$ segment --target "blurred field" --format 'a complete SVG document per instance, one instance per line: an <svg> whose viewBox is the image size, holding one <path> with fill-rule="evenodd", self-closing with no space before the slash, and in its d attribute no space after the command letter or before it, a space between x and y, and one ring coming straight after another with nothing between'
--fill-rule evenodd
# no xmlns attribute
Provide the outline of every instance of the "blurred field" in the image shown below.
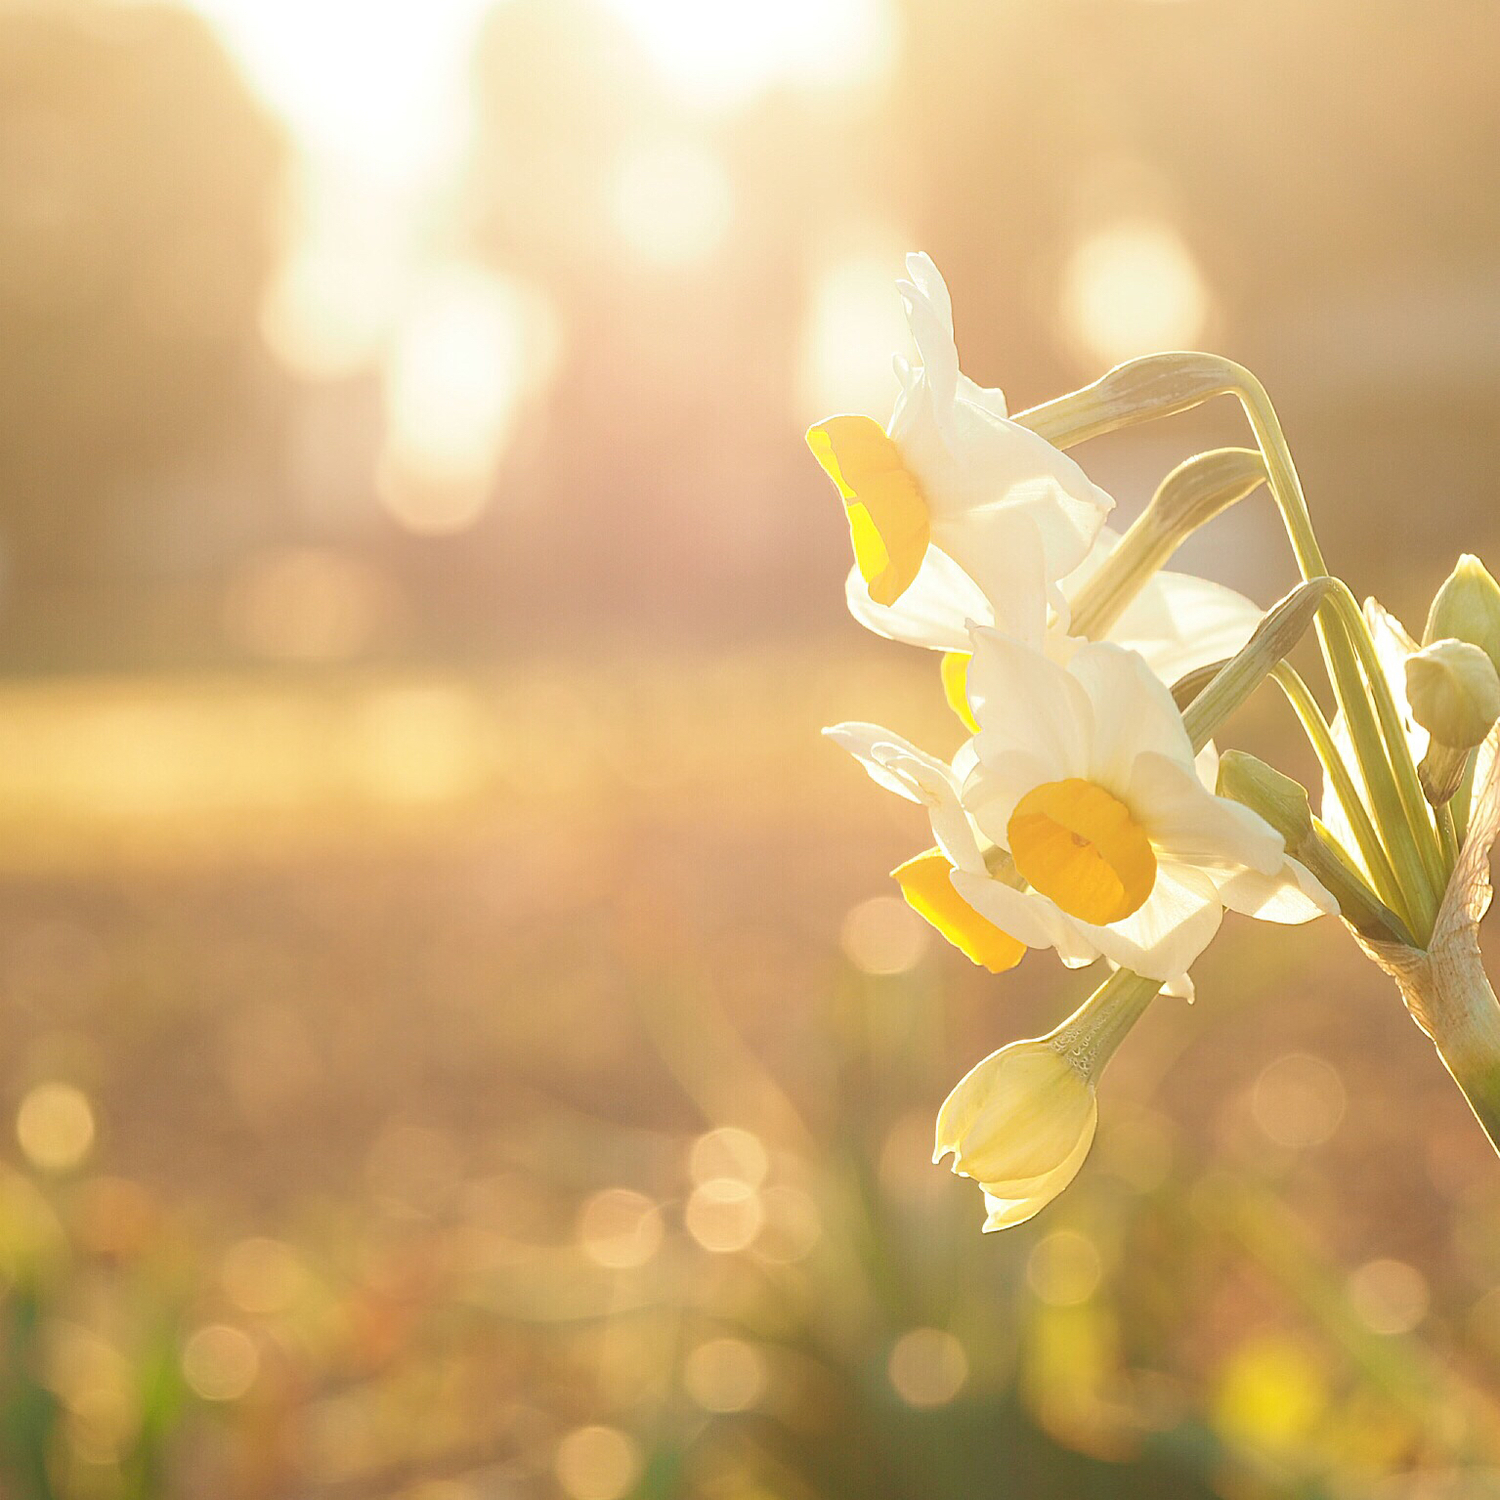
<svg viewBox="0 0 1500 1500"><path fill-rule="evenodd" d="M10 1494L85 1496L959 1496L1488 1494L1474 1467L1500 1463L1500 1422L1487 1394L1500 1367L1496 1191L1479 1141L1414 1030L1325 932L1294 933L1274 956L1237 928L1205 962L1197 1008L1165 1003L1112 1071L1100 1144L1081 1184L1035 1226L981 1241L973 1189L926 1164L932 1110L961 1068L1083 991L1040 966L987 983L894 904L879 876L919 832L810 732L819 712L871 698L874 662L806 654L483 673L135 680L12 686L5 697L4 1039L20 1146L0 1190L8 1357L0 1402ZM936 690L893 648L878 669L881 698L914 728L934 722ZM1469 1472L1468 1489L1382 1487L1412 1467Z"/></svg>

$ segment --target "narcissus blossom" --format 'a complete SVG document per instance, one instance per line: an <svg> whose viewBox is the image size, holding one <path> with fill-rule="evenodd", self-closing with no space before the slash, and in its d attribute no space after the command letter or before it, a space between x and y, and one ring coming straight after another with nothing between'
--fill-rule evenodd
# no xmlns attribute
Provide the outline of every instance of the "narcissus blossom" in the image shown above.
<svg viewBox="0 0 1500 1500"><path fill-rule="evenodd" d="M969 688L980 731L948 766L874 725L842 725L827 732L858 757L875 780L927 808L937 849L895 872L913 905L962 949L994 969L998 955L1017 963L1023 947L1051 947L1072 967L1102 956L1135 973L1181 987L1190 966L1216 934L1225 907L1275 922L1300 923L1337 909L1331 895L1287 853L1282 838L1258 815L1208 789L1172 696L1138 654L1108 643L1080 645L1066 666L995 630L975 627ZM934 857L945 860L955 901L942 892ZM993 934L1014 940L1007 950Z"/></svg>
<svg viewBox="0 0 1500 1500"><path fill-rule="evenodd" d="M902 390L887 428L867 416L840 415L812 426L807 442L845 501L860 585L875 605L892 606L916 582L925 564L941 567L935 553L955 563L990 601L1019 600L1069 574L1083 561L1113 503L1070 458L1030 430L1010 420L1002 391L980 387L960 372L948 290L928 256L912 254L906 261L911 280L899 283L920 364L897 363Z"/></svg>
<svg viewBox="0 0 1500 1500"><path fill-rule="evenodd" d="M1231 658L1246 642L1264 614L1256 603L1226 586L1189 574L1163 570L1153 574L1107 632L1107 639L1139 652L1155 674L1169 685L1196 668ZM997 625L997 611L972 580L945 555L934 550L913 585L890 607L875 604L854 568L846 584L846 597L853 616L877 635L966 659L970 650L969 625ZM1015 595L999 609L1005 632L1042 649L1056 660L1065 661L1080 642L1070 631L1071 605L1120 540L1109 527L1104 527L1080 565L1058 582L1050 605L1041 578L1036 577L1026 598Z"/></svg>
<svg viewBox="0 0 1500 1500"><path fill-rule="evenodd" d="M1214 794L1203 782L1180 714L1170 693L1138 654L1108 643L1081 645L1066 667L995 631L976 629L968 692L979 725L974 763L962 787L962 802L982 835L1007 852L1032 895L1051 900L1105 956L1141 975L1166 981L1183 974L1215 934L1225 907L1270 921L1300 923L1337 910L1332 896L1287 853L1281 836L1251 810ZM954 885L981 913L1002 926L1018 895L1001 881L978 882L959 871Z"/></svg>

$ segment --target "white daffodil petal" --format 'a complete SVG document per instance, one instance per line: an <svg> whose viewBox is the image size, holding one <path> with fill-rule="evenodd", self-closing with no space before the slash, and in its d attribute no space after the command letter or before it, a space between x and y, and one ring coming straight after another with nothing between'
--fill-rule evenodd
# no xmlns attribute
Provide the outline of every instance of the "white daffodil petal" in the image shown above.
<svg viewBox="0 0 1500 1500"><path fill-rule="evenodd" d="M1230 909L1257 919L1291 925L1301 924L1338 911L1337 902L1315 877L1297 861L1287 858L1281 872L1270 876L1254 870L1236 871L1215 880L1220 900Z"/></svg>
<svg viewBox="0 0 1500 1500"><path fill-rule="evenodd" d="M846 581L846 602L855 619L878 636L933 650L969 653L970 649L968 623L993 624L994 614L981 590L948 555L935 545L929 547L914 581L891 606L878 604L870 596L869 587L858 566L852 567Z"/></svg>
<svg viewBox="0 0 1500 1500"><path fill-rule="evenodd" d="M1264 613L1253 601L1221 584L1189 574L1163 570L1153 574L1107 632L1106 639L1142 654L1152 672L1170 687L1188 671L1233 656L1246 643ZM1060 581L1060 590L1069 605L1078 598L1101 565L1118 547L1122 538L1111 528L1105 525L1081 565Z"/></svg>
<svg viewBox="0 0 1500 1500"><path fill-rule="evenodd" d="M884 788L909 801L920 803L922 799L910 778L891 769L881 751L886 748L916 750L892 732L872 723L847 722L824 728L823 734L858 760L872 780Z"/></svg>
<svg viewBox="0 0 1500 1500"><path fill-rule="evenodd" d="M1058 779L1055 763L1029 752L982 755L960 785L965 806L987 839L1001 848L1009 849L1009 823L1016 806L1027 793L1041 784Z"/></svg>
<svg viewBox="0 0 1500 1500"><path fill-rule="evenodd" d="M1083 685L1067 671L1020 641L991 629L976 628L970 632L974 655L968 671L969 701L979 723L978 752L982 762L1017 750L1035 756L1050 772L1049 780L1086 774L1087 746L1093 727L1092 711Z"/></svg>
<svg viewBox="0 0 1500 1500"><path fill-rule="evenodd" d="M1147 830L1160 855L1212 869L1242 866L1272 876L1280 870L1286 853L1283 839L1260 816L1240 804L1214 794L1199 780L1195 769L1151 751L1138 756L1131 771L1125 798Z"/></svg>
<svg viewBox="0 0 1500 1500"><path fill-rule="evenodd" d="M1195 1000L1195 986L1189 974L1185 972L1175 978L1164 982L1162 986L1162 993L1170 997L1183 999L1190 1004Z"/></svg>
<svg viewBox="0 0 1500 1500"><path fill-rule="evenodd" d="M1156 573L1110 629L1108 638L1141 653L1153 673L1169 686L1196 668L1233 657L1244 646L1263 617L1263 611L1253 601L1220 584L1190 575L1166 571Z"/></svg>
<svg viewBox="0 0 1500 1500"><path fill-rule="evenodd" d="M1129 788L1132 770L1138 758L1149 752L1191 768L1194 755L1180 712L1168 688L1150 670L1143 657L1114 643L1087 644L1074 653L1067 671L1082 684L1092 707L1093 736L1090 751L1090 773L1102 784L1123 793Z"/></svg>
<svg viewBox="0 0 1500 1500"><path fill-rule="evenodd" d="M958 784L951 767L880 726L863 723L847 723L824 729L824 734L856 758L876 783L927 809L934 839L951 864L975 872L984 872L986 868L972 826L960 798Z"/></svg>
<svg viewBox="0 0 1500 1500"><path fill-rule="evenodd" d="M904 257L908 278L918 292L932 307L941 324L951 336L954 328L951 297L945 281L931 257L924 252L910 252Z"/></svg>
<svg viewBox="0 0 1500 1500"><path fill-rule="evenodd" d="M924 379L906 393L888 431L922 486L935 528L947 522L950 527L993 509L1031 513L1041 530L1049 578L1055 581L1075 569L1089 550L1114 502L1073 461L1034 432L959 394L944 408ZM983 587L985 559L956 552L950 542L947 547Z"/></svg>
<svg viewBox="0 0 1500 1500"><path fill-rule="evenodd" d="M1167 983L1186 973L1216 935L1223 916L1216 887L1206 874L1189 866L1164 863L1159 866L1155 887L1145 904L1132 915L1107 927L1084 927L1085 935L1094 940L1103 954L1118 965L1140 975Z"/></svg>
<svg viewBox="0 0 1500 1500"><path fill-rule="evenodd" d="M1068 967L1078 967L1097 961L1101 950L1089 940L1082 925L1059 910L1050 900L1034 891L1018 889L994 877L956 868L950 877L955 890L966 903L996 926L1009 933L1030 948L1053 948Z"/></svg>
<svg viewBox="0 0 1500 1500"><path fill-rule="evenodd" d="M1208 788L1216 787L1218 783L1218 772L1220 761L1220 755L1213 741L1208 741L1194 758L1194 769L1201 784Z"/></svg>
<svg viewBox="0 0 1500 1500"><path fill-rule="evenodd" d="M957 393L959 362L954 336L951 309L946 287L929 260L926 264L932 273L927 288L910 281L897 281L897 289L903 300L908 324L920 358L921 378L930 390L934 409L938 413L952 406ZM931 296L932 289L940 292L940 297Z"/></svg>
<svg viewBox="0 0 1500 1500"><path fill-rule="evenodd" d="M935 842L954 868L978 874L987 871L970 819L962 804L957 786L949 768L924 755L917 763L908 763L906 769L918 787L929 814L929 821Z"/></svg>
<svg viewBox="0 0 1500 1500"><path fill-rule="evenodd" d="M970 617L974 624L992 624L1003 632L1030 645L1040 645L1047 632L1049 610L1055 601L1049 598L1048 581L1050 574L1042 528L1035 512L1008 506L973 511L955 519L934 518L932 525L933 546L952 554L968 575L976 579L986 603L984 612Z"/></svg>

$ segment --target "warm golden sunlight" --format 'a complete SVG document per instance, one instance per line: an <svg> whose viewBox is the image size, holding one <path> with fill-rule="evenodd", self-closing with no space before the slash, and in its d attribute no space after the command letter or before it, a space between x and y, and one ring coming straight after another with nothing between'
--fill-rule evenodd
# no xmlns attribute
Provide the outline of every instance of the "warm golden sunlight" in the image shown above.
<svg viewBox="0 0 1500 1500"><path fill-rule="evenodd" d="M0 0L0 1497L27 1500L1484 1500L1500 1494L1500 1026L1482 965L1500 697L1499 10L1464 0L758 0Z"/></svg>

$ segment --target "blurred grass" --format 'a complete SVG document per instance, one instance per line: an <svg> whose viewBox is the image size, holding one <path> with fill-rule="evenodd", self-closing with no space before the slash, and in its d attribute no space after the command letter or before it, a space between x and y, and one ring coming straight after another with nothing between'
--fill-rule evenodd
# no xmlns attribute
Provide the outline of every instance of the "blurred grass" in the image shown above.
<svg viewBox="0 0 1500 1500"><path fill-rule="evenodd" d="M974 1189L927 1165L932 1111L948 1087L984 1051L1051 1018L1088 982L1038 961L997 982L940 948L887 891L881 875L924 831L815 736L824 720L869 709L934 744L951 733L923 661L792 652L487 670L119 679L7 685L0 693L0 1024L10 1106L27 1121L0 1180L4 1342L0 1418L5 1494L29 1497L757 1497L1365 1497L1482 1494L1500 1454L1492 1395L1500 1357L1500 1198L1476 1134L1394 999L1375 992L1332 930L1278 936L1230 929L1202 967L1199 1005L1155 1011L1110 1074L1099 1145L1078 1186L1032 1226L986 1239ZM81 1145L55 1090L81 1095L92 1130Z"/></svg>
<svg viewBox="0 0 1500 1500"><path fill-rule="evenodd" d="M546 661L506 670L278 671L15 680L0 684L0 864L22 869L188 858L216 861L368 843L402 835L429 842L461 830L562 813L575 824L613 813L622 798L639 807L690 807L696 798L713 798L723 817L802 814L824 798L835 754L817 739L818 727L879 697L893 717L950 733L919 663L877 670L870 661L833 661L811 649L706 656L667 664L625 654L613 661Z"/></svg>

